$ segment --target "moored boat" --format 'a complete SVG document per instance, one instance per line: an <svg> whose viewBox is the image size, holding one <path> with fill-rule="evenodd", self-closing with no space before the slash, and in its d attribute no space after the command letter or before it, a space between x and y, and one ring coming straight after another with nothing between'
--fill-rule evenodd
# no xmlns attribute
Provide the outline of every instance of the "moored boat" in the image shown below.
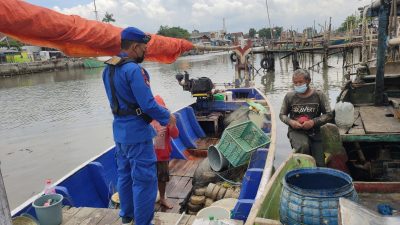
<svg viewBox="0 0 400 225"><path fill-rule="evenodd" d="M167 186L166 194L173 204L173 208L169 210L156 203L156 211L171 213L193 213L189 206L190 198L194 193L196 188L207 188L211 182L223 184L225 188L234 190L235 194L220 190L215 200L221 199L225 197L238 197L236 204L232 206L232 214L235 219L245 220L252 206L259 189L264 187L272 174L275 149L275 131L274 116L267 97L256 88L234 88L223 85L215 87L220 90L219 94L224 99L218 99L209 93L196 93L197 99L195 103L174 112L177 118L177 124L180 134L178 138L171 140L172 150L170 165L170 171L171 179ZM63 195L64 215L64 224L73 221L77 223L84 221L91 225L94 220L99 224L106 224L105 220L117 220L118 216L115 209L111 210L113 218L105 218L108 213L104 213L110 208L115 208L116 204L112 200L112 196L116 193L117 171L115 160L115 148L111 147L99 155L94 157L81 165L66 175L54 184L57 193ZM249 110L249 106L260 107L265 109L261 122L252 123L265 133L270 140L268 144L259 147L238 167L242 174L233 174L236 184L229 186L228 172L213 172L208 164L207 150L210 145L216 145L227 128L231 129L243 124L243 117L230 117L229 124L223 122L238 109L242 108L250 119L258 114L257 110ZM35 217L35 210L31 205L34 200L40 197L44 193L40 193L25 202L12 211L12 217L28 214ZM212 174L213 180L199 185L196 181L196 169L204 164ZM239 171L228 165L225 171ZM250 133L250 141L254 140L254 133ZM99 217L98 210L105 214ZM156 215L155 219L165 221Z"/></svg>
<svg viewBox="0 0 400 225"><path fill-rule="evenodd" d="M353 109L341 114L337 110L335 118L341 120L340 116L346 117L351 116L350 126L346 127L339 123L335 124L326 124L320 129L323 136L323 145L326 156L327 166L344 172L352 176L354 187L358 196L358 203L345 199L338 199L334 207L338 218L334 224L350 225L355 224L400 224L399 210L400 206L400 172L399 168L400 152L400 119L399 115L400 78L399 74L390 74L399 71L395 63L392 71L385 72L385 55L387 34L386 25L389 7L388 2L377 1L366 7L364 11L369 13L369 16L379 16L379 26L377 62L375 74L359 74L356 79L345 84L338 98L338 102L349 102ZM279 207L282 190L283 176L296 167L316 167L311 163L298 165L293 169L294 157L303 157L293 155L277 170L260 197L258 207L253 207L246 224L281 224L282 215ZM314 216L317 222L309 224L324 224L329 214L300 214L302 220L305 216ZM294 202L287 208L305 207L302 203ZM376 212L382 208L391 209L380 213L387 213L384 217ZM398 5L398 0L393 3ZM299 220L297 223L304 223Z"/></svg>

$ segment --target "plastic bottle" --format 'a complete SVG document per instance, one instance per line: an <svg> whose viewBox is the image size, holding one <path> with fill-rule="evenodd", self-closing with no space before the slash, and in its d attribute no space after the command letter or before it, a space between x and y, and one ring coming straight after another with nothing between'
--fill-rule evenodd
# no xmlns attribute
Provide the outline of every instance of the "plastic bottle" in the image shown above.
<svg viewBox="0 0 400 225"><path fill-rule="evenodd" d="M354 107L351 103L347 102L337 102L335 106L335 122L338 127L343 128L348 128L352 127L354 120Z"/></svg>
<svg viewBox="0 0 400 225"><path fill-rule="evenodd" d="M46 195L49 194L54 194L56 193L55 188L52 183L52 180L51 179L47 179L45 182L44 194Z"/></svg>

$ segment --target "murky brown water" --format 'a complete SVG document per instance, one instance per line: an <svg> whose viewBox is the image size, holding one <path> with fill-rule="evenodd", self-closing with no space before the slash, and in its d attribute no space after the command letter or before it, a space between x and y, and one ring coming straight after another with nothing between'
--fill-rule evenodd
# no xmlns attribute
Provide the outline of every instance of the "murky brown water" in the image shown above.
<svg viewBox="0 0 400 225"><path fill-rule="evenodd" d="M45 178L59 179L72 169L113 145L111 126L112 117L105 94L101 77L102 68L90 70L75 70L36 74L31 75L0 79L0 153L1 167L11 207L15 207L43 189ZM153 93L162 95L170 109L174 110L194 102L189 93L182 90L175 80L175 74L179 71L187 70L193 77L208 76L215 82L232 82L234 73L234 69L228 54L214 54L210 55L189 56L179 59L175 64L165 65L154 63L145 63L144 67L150 72ZM291 88L291 63L288 59L279 60L275 62L276 73L268 74L263 80L261 72L256 77L256 86L264 90L269 97L277 115L279 111L284 94ZM328 64L337 68L312 72L313 85L328 94L332 104L339 92L342 81L341 60L333 56ZM276 118L278 126L278 142L276 154L276 164L280 163L286 158L290 151L290 145L286 137L287 127ZM259 55L254 67L259 68ZM307 65L303 62L302 67L307 67L311 62L307 59ZM319 62L319 57L315 57L315 62Z"/></svg>

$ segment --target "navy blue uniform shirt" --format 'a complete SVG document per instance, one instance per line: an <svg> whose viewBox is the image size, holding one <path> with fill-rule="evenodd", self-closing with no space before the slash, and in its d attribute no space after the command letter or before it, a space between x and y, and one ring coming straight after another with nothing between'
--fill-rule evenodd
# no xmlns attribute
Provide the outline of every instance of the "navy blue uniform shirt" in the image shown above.
<svg viewBox="0 0 400 225"><path fill-rule="evenodd" d="M126 109L128 108L124 101L121 100L121 96L130 103L137 103L143 111L164 126L168 125L170 112L157 104L150 89L150 79L148 73L139 65L135 63L127 63L120 66L116 67L114 78L114 83L119 104L120 109ZM133 144L145 141L150 140L157 134L151 125L146 123L140 116L133 115L123 116L114 115L113 126L113 134L115 142L123 144ZM107 65L103 72L103 81L111 107L112 98L109 79L110 66Z"/></svg>

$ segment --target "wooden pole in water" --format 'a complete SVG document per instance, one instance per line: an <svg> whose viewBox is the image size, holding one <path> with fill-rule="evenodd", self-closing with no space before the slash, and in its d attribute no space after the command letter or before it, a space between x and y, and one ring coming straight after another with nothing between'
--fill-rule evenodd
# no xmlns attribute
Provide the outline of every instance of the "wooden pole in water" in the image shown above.
<svg viewBox="0 0 400 225"><path fill-rule="evenodd" d="M383 105L384 101L384 68L385 60L386 44L385 44L387 36L388 16L388 5L383 2L382 3L379 9L379 13L378 36L378 43L376 71L375 88L375 105Z"/></svg>
<svg viewBox="0 0 400 225"><path fill-rule="evenodd" d="M2 177L1 168L0 169L0 225L12 225L11 219L11 215L7 198L4 182ZM1 166L1 161L0 163L0 168Z"/></svg>

